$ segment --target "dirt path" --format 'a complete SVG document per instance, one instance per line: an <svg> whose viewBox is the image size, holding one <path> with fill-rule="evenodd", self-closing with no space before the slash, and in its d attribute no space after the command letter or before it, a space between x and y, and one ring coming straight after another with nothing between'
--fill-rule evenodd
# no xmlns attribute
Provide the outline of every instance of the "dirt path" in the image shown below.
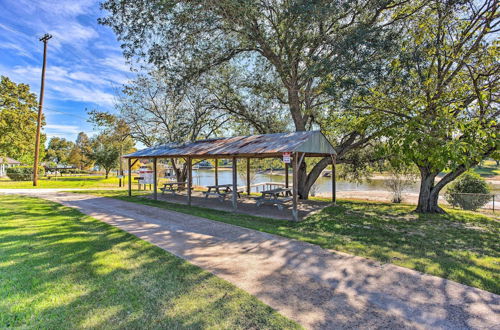
<svg viewBox="0 0 500 330"><path fill-rule="evenodd" d="M362 258L340 253L332 253L317 246L256 231L162 209L117 200L70 193L31 191L27 193L75 208L93 217L122 229L154 244L209 271L254 295L283 314L308 328L323 329L354 328L432 328L453 329L476 328L498 328L500 317L500 296L443 279L389 264L384 265Z"/></svg>

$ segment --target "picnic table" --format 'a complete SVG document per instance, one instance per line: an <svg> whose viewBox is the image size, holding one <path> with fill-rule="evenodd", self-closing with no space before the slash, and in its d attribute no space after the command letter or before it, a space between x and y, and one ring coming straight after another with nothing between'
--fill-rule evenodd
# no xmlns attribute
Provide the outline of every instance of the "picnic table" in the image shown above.
<svg viewBox="0 0 500 330"><path fill-rule="evenodd" d="M215 196L222 202L228 194L232 194L232 184L224 184L220 185L215 185L207 186L208 190L202 193L205 194L205 198L207 198L211 195ZM241 197L240 192L243 190L237 190L238 197Z"/></svg>
<svg viewBox="0 0 500 330"><path fill-rule="evenodd" d="M162 191L162 195L166 192L172 193L174 196L176 192L180 187L187 184L186 182L165 182L167 183L163 183L163 187L159 189ZM177 186L176 188L173 186Z"/></svg>
<svg viewBox="0 0 500 330"><path fill-rule="evenodd" d="M283 210L283 204L288 202L292 200L291 193L291 188L277 188L275 189L268 190L260 192L263 195L257 198L257 206L261 207L260 206L265 203L268 204L276 205L280 211Z"/></svg>

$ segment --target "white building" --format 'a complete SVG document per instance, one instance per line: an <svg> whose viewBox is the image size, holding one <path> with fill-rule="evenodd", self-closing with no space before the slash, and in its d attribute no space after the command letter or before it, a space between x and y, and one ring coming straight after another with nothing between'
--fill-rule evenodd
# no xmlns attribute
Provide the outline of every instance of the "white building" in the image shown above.
<svg viewBox="0 0 500 330"><path fill-rule="evenodd" d="M21 165L21 162L18 161L11 158L7 157L0 156L0 177L6 176L6 172L7 168Z"/></svg>

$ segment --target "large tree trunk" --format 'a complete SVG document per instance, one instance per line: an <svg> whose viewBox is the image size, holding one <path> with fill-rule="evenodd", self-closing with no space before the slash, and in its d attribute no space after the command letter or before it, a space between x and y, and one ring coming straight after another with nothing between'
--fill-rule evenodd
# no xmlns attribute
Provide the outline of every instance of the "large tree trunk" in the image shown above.
<svg viewBox="0 0 500 330"><path fill-rule="evenodd" d="M312 186L320 176L322 172L328 165L332 163L331 157L325 157L318 162L311 170L308 174L306 165L304 160L299 169L299 178L298 183L299 181L298 188L299 198L302 199L307 200L309 196L310 190Z"/></svg>
<svg viewBox="0 0 500 330"><path fill-rule="evenodd" d="M435 184L435 178L439 172L429 170L427 167L419 167L421 179L420 186L418 202L416 212L421 213L444 213L444 210L439 207L438 204L439 191L436 191Z"/></svg>
<svg viewBox="0 0 500 330"><path fill-rule="evenodd" d="M421 180L418 203L416 210L417 213L446 213L438 204L439 193L444 187L444 186L452 181L468 169L463 165L460 165L454 170L445 175L439 182L435 184L435 179L440 171L431 171L427 166L419 166L421 176Z"/></svg>
<svg viewBox="0 0 500 330"><path fill-rule="evenodd" d="M176 180L179 182L186 182L187 180L187 172L188 168L187 163L182 164L180 167L176 165L178 165L172 157L171 162L172 166L176 176ZM180 188L186 188L182 185L179 185Z"/></svg>

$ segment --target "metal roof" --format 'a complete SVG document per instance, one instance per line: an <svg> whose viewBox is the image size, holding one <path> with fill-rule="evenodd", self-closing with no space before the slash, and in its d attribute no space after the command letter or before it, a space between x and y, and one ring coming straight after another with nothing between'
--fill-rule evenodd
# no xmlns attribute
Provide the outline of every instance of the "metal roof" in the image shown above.
<svg viewBox="0 0 500 330"><path fill-rule="evenodd" d="M148 148L123 156L125 158L148 158L171 157L183 157L188 156L196 158L212 158L234 156L263 157L268 157L281 156L283 152L302 152L309 156L324 156L336 153L333 147L323 134L319 131L307 131L303 132L266 134L202 140L180 144L167 144Z"/></svg>
<svg viewBox="0 0 500 330"><path fill-rule="evenodd" d="M22 163L14 159L7 157L0 156L0 164L20 164Z"/></svg>

